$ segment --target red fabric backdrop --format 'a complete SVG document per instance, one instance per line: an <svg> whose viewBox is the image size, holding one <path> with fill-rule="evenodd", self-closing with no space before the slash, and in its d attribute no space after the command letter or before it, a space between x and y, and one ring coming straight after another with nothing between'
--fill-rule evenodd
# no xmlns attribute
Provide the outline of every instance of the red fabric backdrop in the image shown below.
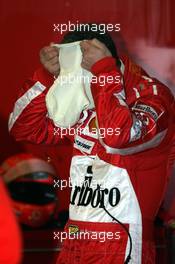
<svg viewBox="0 0 175 264"><path fill-rule="evenodd" d="M151 45L158 49L157 62L157 66L164 63L161 59L161 48L167 48L173 50L175 43L175 36L173 32L175 24L175 18L174 14L175 8L175 1L171 0L112 0L108 1L96 0L83 1L81 0L54 0L50 1L32 0L25 1L21 0L17 0L11 1L1 0L0 4L1 40L1 92L0 115L1 132L0 143L1 149L0 162L12 154L26 150L31 151L45 158L50 155L54 164L58 170L58 174L63 178L68 177L68 169L70 161L71 149L69 142L67 141L61 143L56 147L48 148L44 147L27 145L16 143L13 139L8 136L7 127L7 119L10 112L18 90L23 82L27 77L32 75L33 71L39 66L39 60L38 53L41 47L53 41L58 41L61 37L59 33L53 31L53 24L73 22L91 22L121 24L121 33L123 40L120 38L118 33L113 33L114 38L122 46L124 41L129 52L134 52L135 57L142 56L144 52L143 48L141 53L137 52L137 44L140 40L144 40L145 47ZM60 199L63 208L68 205L68 190ZM175 59L172 64L175 70Z"/></svg>

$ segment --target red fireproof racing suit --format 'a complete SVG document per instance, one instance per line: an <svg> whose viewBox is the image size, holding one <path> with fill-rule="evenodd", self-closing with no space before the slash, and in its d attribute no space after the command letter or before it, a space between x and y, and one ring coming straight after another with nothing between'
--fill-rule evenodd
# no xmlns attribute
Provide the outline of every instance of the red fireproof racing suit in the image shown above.
<svg viewBox="0 0 175 264"><path fill-rule="evenodd" d="M48 117L45 101L45 97L49 88L53 84L54 78L43 69L36 71L33 78L26 82L10 116L9 123L9 131L18 141L25 140L39 144L57 144L62 136L62 132L72 140L74 147L70 173L72 188L70 202L70 219L65 228L67 236L63 244L63 248L58 259L58 263L114 263L121 264L125 263L127 256L131 253L131 263L137 264L144 263L155 263L155 256L153 238L153 222L163 198L167 182L167 164L173 133L173 120L174 98L168 89L158 81L149 77L141 68L133 63L127 58L122 58L120 71L116 65L115 59L111 57L106 57L93 65L91 71L97 77L97 81L90 84L95 105L95 110L83 111L79 121L74 127L73 131L67 131L54 125L53 121ZM105 77L112 76L104 85L99 81L101 76ZM118 76L122 78L120 82L116 82Z"/></svg>

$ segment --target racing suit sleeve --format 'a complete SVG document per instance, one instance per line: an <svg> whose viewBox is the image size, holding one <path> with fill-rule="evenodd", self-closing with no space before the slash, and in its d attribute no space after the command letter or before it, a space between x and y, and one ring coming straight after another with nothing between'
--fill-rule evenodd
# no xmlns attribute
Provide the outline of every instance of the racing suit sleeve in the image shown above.
<svg viewBox="0 0 175 264"><path fill-rule="evenodd" d="M91 72L97 77L97 81L91 83L91 88L95 104L97 115L97 121L98 129L102 129L105 130L104 137L99 139L101 143L105 148L108 154L109 153L125 155L142 151L159 145L165 136L167 131L169 119L166 102L161 94L165 87L161 83L145 76L140 76L136 82L137 86L127 87L127 100L126 97L126 91L123 76L118 68L117 68L115 59L111 57L107 57L92 65ZM102 77L105 78L105 83L101 82ZM133 103L128 102L126 101L132 98ZM144 87L143 91L140 88L141 83ZM139 88L142 92L139 93Z"/></svg>
<svg viewBox="0 0 175 264"><path fill-rule="evenodd" d="M9 131L12 136L14 136L17 141L26 141L38 144L56 144L62 137L61 128L55 126L52 120L48 117L46 105L45 101L45 97L49 88L54 82L54 77L48 72L43 68L39 68L34 74L33 78L26 81L23 86L20 92L17 100L14 106L13 111L10 115L9 120Z"/></svg>

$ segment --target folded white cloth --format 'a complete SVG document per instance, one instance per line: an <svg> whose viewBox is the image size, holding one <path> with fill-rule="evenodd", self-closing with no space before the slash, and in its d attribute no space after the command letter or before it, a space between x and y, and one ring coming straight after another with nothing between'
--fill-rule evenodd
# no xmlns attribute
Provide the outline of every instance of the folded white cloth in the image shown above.
<svg viewBox="0 0 175 264"><path fill-rule="evenodd" d="M48 111L49 117L53 120L55 125L60 127L67 128L72 126L76 124L80 118L81 113L85 110L94 108L94 104L92 94L91 95L90 82L93 75L88 71L81 67L82 53L80 47L80 42L72 42L74 43L62 44L54 44L59 50L59 55L60 73L58 77L50 88L46 96L46 104Z"/></svg>

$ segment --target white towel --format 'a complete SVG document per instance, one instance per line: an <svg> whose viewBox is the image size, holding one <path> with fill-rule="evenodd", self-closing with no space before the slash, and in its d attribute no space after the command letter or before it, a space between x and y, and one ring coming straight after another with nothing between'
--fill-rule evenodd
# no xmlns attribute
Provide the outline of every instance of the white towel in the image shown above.
<svg viewBox="0 0 175 264"><path fill-rule="evenodd" d="M46 96L46 103L48 111L49 117L53 120L55 125L61 127L66 128L70 127L74 125L79 121L81 113L85 110L94 108L94 104L92 94L91 95L90 82L93 75L88 71L81 67L82 55L80 47L80 42L72 42L74 43L62 44L54 44L59 50L59 54L60 74L53 84L50 88Z"/></svg>

